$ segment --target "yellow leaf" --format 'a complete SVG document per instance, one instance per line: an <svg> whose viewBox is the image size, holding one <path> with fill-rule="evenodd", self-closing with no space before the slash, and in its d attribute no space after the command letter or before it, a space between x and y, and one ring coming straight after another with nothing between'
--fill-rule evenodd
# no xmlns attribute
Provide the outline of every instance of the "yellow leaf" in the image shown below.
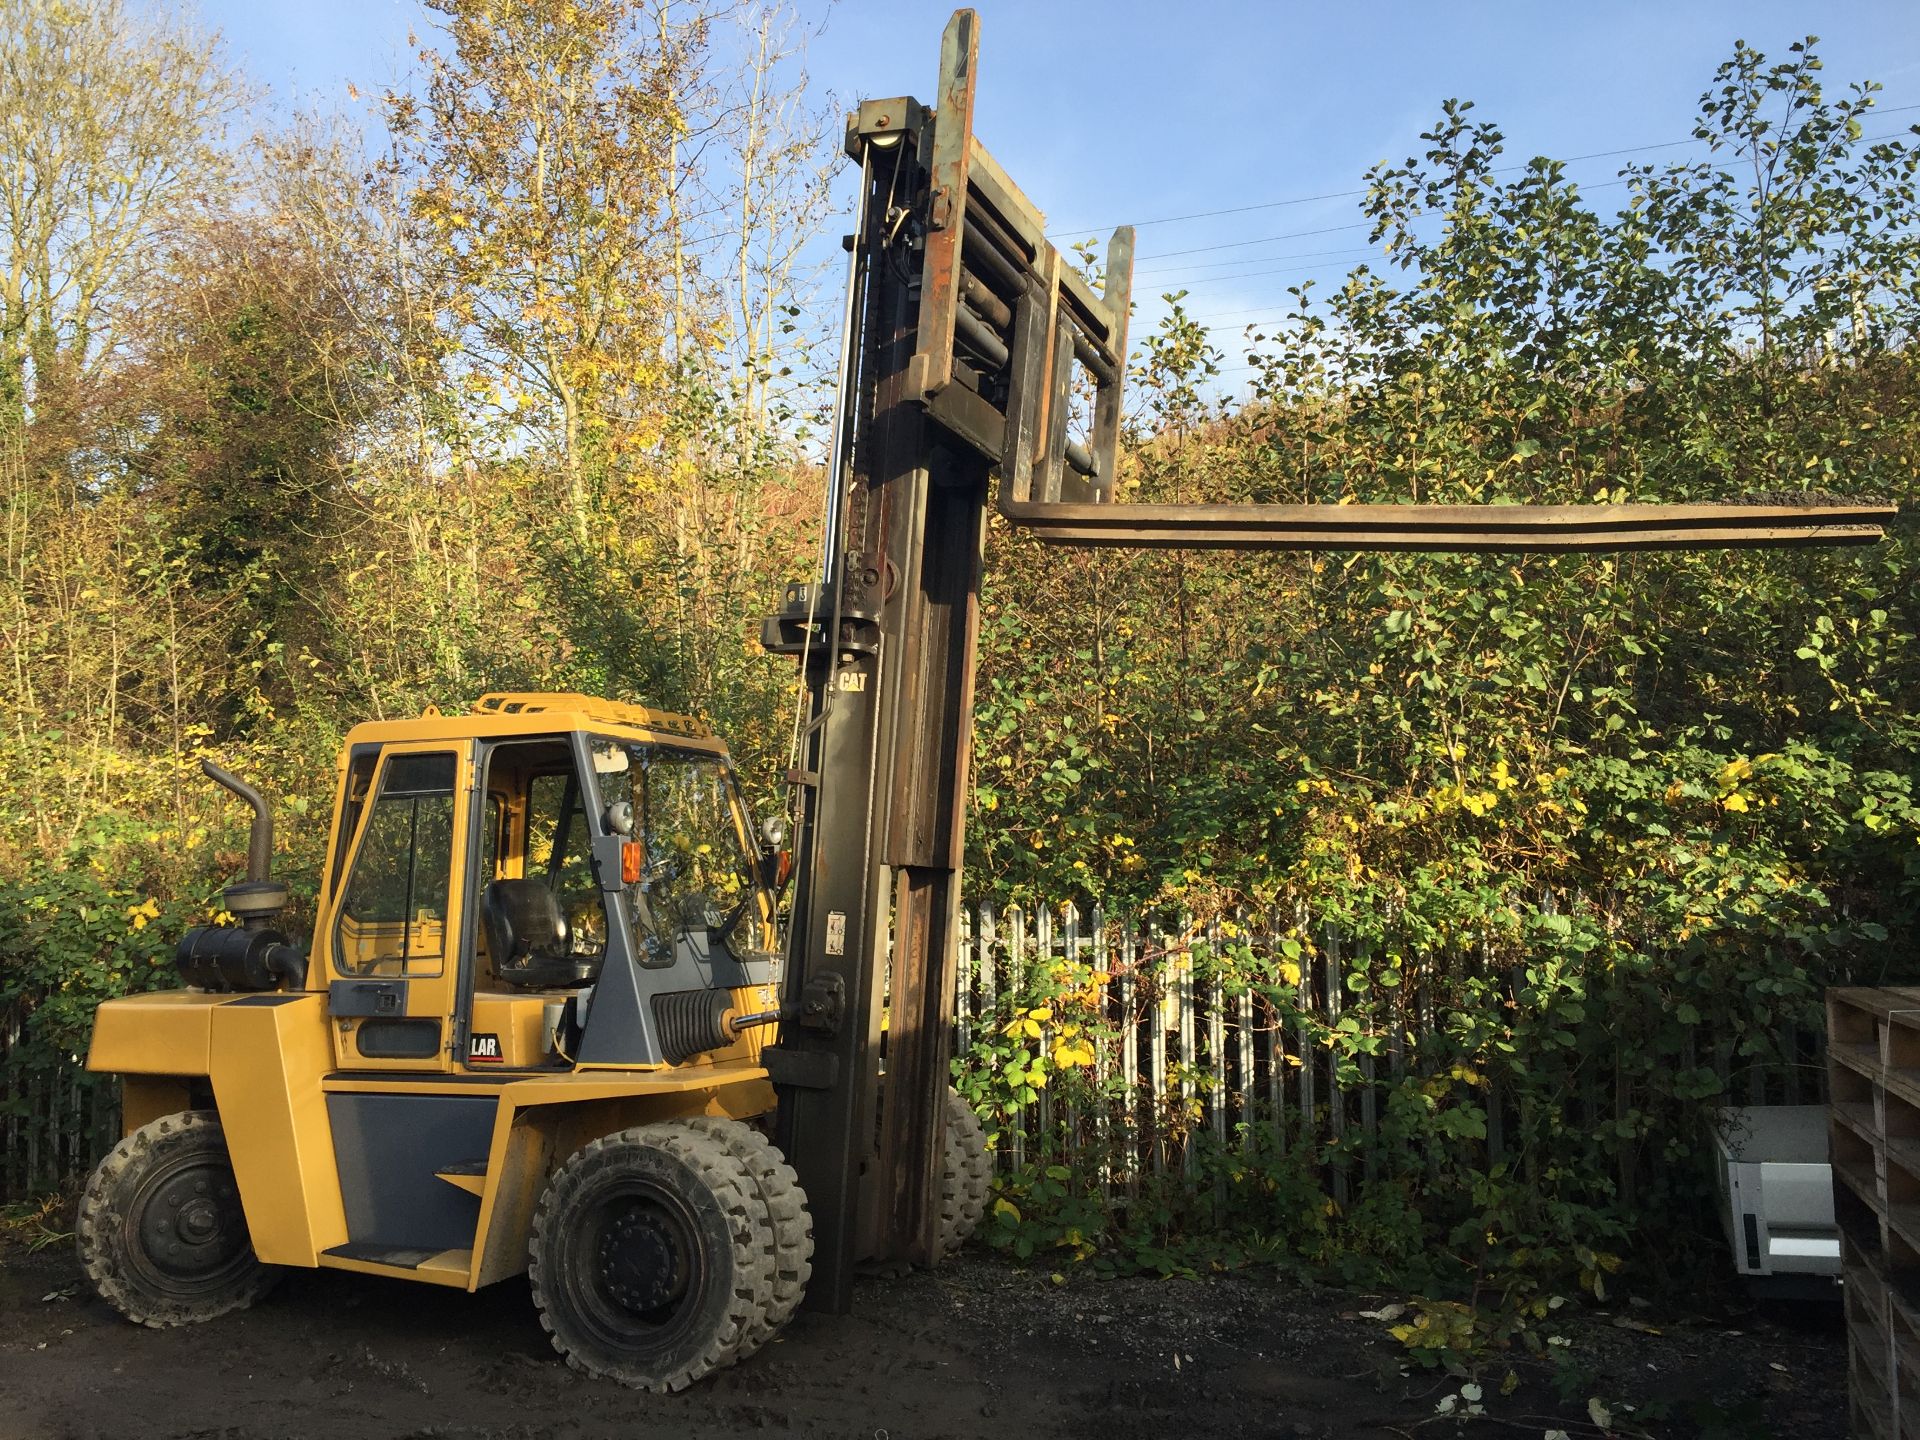
<svg viewBox="0 0 1920 1440"><path fill-rule="evenodd" d="M1004 1216L1017 1223L1021 1220L1021 1213L1013 1203L1003 1197L996 1199L993 1209L996 1216Z"/></svg>

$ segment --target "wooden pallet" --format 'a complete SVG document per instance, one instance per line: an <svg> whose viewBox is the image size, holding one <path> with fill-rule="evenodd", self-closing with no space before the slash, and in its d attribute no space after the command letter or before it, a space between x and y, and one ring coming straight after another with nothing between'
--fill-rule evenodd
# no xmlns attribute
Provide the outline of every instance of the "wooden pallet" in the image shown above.
<svg viewBox="0 0 1920 1440"><path fill-rule="evenodd" d="M1866 1239L1843 1230L1842 1251L1845 1319L1847 1329L1851 1434L1864 1440L1920 1440L1920 1306L1911 1292L1892 1282Z"/></svg>
<svg viewBox="0 0 1920 1440"><path fill-rule="evenodd" d="M1836 1218L1842 1231L1842 1272L1848 1341L1850 1434L1869 1440L1920 1440L1920 990L1849 988L1828 991L1830 1130Z"/></svg>
<svg viewBox="0 0 1920 1440"><path fill-rule="evenodd" d="M1875 987L1830 988L1826 993L1830 1057L1841 1058L1865 1073L1890 1075L1920 1096L1920 989L1898 989Z"/></svg>
<svg viewBox="0 0 1920 1440"><path fill-rule="evenodd" d="M1836 1213L1843 1227L1869 1239L1886 1273L1904 1283L1911 1281L1920 1295L1920 990L1832 989L1827 994L1831 1156L1836 1192Z"/></svg>

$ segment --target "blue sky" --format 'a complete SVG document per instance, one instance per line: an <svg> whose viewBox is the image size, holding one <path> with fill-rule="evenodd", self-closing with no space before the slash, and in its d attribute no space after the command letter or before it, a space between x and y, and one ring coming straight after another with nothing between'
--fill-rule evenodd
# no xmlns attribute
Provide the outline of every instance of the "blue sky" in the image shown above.
<svg viewBox="0 0 1920 1440"><path fill-rule="evenodd" d="M1447 96L1466 98L1507 133L1510 157L1565 156L1680 140L1688 135L1697 99L1738 37L1781 59L1794 39L1818 33L1830 87L1870 78L1884 84L1883 107L1920 106L1920 4L1867 0L1822 4L1711 0L1617 3L1260 3L1256 0L1110 0L1103 6L981 0L982 52L976 131L1060 231L1091 235L1095 228L1356 189L1370 164L1411 154ZM1135 294L1145 302L1135 333L1158 318L1157 293L1184 286L1190 312L1210 318L1232 365L1240 326L1284 303L1286 287L1310 276L1329 284L1364 256L1365 236L1349 198L1141 226ZM369 92L406 74L408 30L431 24L414 0L205 0L200 14L224 35L234 59L279 102L347 104L347 81ZM932 96L941 28L952 6L920 0L800 0L800 10L821 24L808 59L814 84L844 102L887 93ZM1693 150L1674 148L1573 164L1574 179L1607 182L1628 159L1684 158ZM1870 136L1920 122L1918 108L1868 126Z"/></svg>

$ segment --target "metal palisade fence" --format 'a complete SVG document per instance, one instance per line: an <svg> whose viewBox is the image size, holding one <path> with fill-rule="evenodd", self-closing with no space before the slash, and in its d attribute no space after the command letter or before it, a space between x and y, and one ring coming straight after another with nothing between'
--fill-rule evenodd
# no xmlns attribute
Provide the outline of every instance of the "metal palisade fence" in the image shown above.
<svg viewBox="0 0 1920 1440"><path fill-rule="evenodd" d="M1135 1190L1144 1179L1191 1167L1205 1136L1220 1148L1301 1147L1323 1165L1326 1190L1343 1207L1357 1181L1372 1180L1383 1162L1382 1132L1392 1095L1409 1084L1462 1078L1484 1131L1473 1137L1488 1168L1514 1159L1508 1137L1529 1129L1531 1097L1514 1096L1494 1067L1463 1071L1462 1014L1494 1035L1517 1022L1530 994L1526 967L1498 963L1483 946L1429 955L1394 989L1367 982L1374 957L1338 931L1323 930L1302 944L1300 917L1238 915L1197 926L1181 917L1117 917L1067 904L1025 909L979 904L964 912L956 971L955 1047L960 1067L1021 1066L1020 1055L1060 1056L1064 1030L1072 1082L1057 1065L1022 1103L1017 1085L988 1085L985 1092L1001 1101L996 1162L1007 1171L1037 1160L1098 1163L1102 1190ZM1693 1074L1700 1097L1734 1105L1824 1101L1824 1038L1817 1027L1783 1024L1756 1043L1731 997L1725 1014L1701 1013L1671 1062ZM1605 1053L1607 1017L1594 1014L1586 1064L1569 1065L1553 1124L1565 1133L1637 1124L1641 1097ZM1634 1160L1626 1158L1618 1182L1628 1199L1635 1189ZM1628 1050L1636 1037L1621 1035L1615 1051Z"/></svg>
<svg viewBox="0 0 1920 1440"><path fill-rule="evenodd" d="M1460 1017L1497 1028L1515 1023L1528 1003L1528 976L1471 946L1425 957L1395 989L1359 985L1375 958L1333 930L1302 945L1300 916L1242 915L1196 926L1177 917L1114 916L1065 904L1024 908L979 903L964 910L956 959L955 1052L999 1102L990 1120L1002 1169L1017 1169L1032 1159L1097 1165L1102 1189L1124 1191L1192 1164L1200 1135L1221 1146L1305 1147L1322 1164L1328 1193L1343 1205L1356 1181L1373 1178L1382 1161L1381 1132L1392 1094L1409 1080L1432 1081L1460 1070ZM50 1053L24 1036L17 1021L0 1032L0 1203L37 1197L79 1180L118 1138L118 1082L85 1072L80 1056ZM1702 1013L1672 1063L1697 1073L1700 1091L1743 1104L1816 1102L1824 1098L1824 1035L1784 1026L1757 1045L1727 996L1727 1014ZM1631 1084L1591 1056L1572 1068L1557 1123L1574 1131L1626 1123L1639 1102ZM1490 1069L1473 1075L1471 1101L1484 1115L1483 1158L1491 1166L1508 1157L1508 1136L1528 1124L1524 1105ZM1003 1083L1024 1057L1046 1056L1051 1073L1038 1086ZM1636 1177L1624 1167L1619 1184L1630 1195ZM1606 1018L1594 1017L1604 1043Z"/></svg>
<svg viewBox="0 0 1920 1440"><path fill-rule="evenodd" d="M48 1194L85 1175L119 1137L119 1087L115 1077L94 1075L84 1070L83 1057L49 1052L31 1042L18 1022L0 1025L0 1148L0 1204L24 1201Z"/></svg>

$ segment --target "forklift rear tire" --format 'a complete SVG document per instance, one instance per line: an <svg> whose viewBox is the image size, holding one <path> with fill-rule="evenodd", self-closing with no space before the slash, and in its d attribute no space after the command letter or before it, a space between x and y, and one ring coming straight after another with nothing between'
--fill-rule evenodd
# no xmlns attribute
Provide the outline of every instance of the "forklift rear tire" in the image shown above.
<svg viewBox="0 0 1920 1440"><path fill-rule="evenodd" d="M974 1233L985 1213L992 1165L987 1150L984 1130L975 1112L950 1086L946 1098L946 1128L937 1255L941 1262L956 1254Z"/></svg>
<svg viewBox="0 0 1920 1440"><path fill-rule="evenodd" d="M206 1321L252 1304L276 1283L281 1272L256 1260L221 1124L214 1111L188 1111L157 1119L123 1139L95 1168L79 1205L76 1229L80 1263L100 1296L130 1320L156 1329Z"/></svg>
<svg viewBox="0 0 1920 1440"><path fill-rule="evenodd" d="M779 1149L762 1132L740 1121L717 1117L702 1117L686 1122L719 1140L753 1177L772 1224L774 1289L762 1318L750 1325L750 1334L741 1351L742 1358L754 1352L789 1320L803 1297L810 1275L814 1243L811 1216L796 1174Z"/></svg>
<svg viewBox="0 0 1920 1440"><path fill-rule="evenodd" d="M532 1224L528 1271L533 1297L554 1345L571 1366L585 1373L654 1392L678 1391L751 1352L751 1337L767 1315L775 1290L777 1246L767 1205L751 1172L723 1142L692 1122L674 1121L631 1128L588 1143L567 1160L548 1182Z"/></svg>

